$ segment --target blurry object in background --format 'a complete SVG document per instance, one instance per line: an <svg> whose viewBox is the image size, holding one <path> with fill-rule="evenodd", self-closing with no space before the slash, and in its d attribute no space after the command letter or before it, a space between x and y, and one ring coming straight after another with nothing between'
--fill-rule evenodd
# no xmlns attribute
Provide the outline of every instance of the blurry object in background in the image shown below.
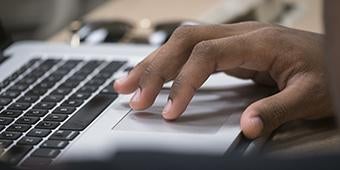
<svg viewBox="0 0 340 170"><path fill-rule="evenodd" d="M291 12L294 8L296 4L289 2L284 1L286 0L269 0L261 3L257 6L245 13L241 15L235 17L228 21L225 22L228 23L235 23L247 21L258 21L270 23L280 23L282 19L286 14Z"/></svg>
<svg viewBox="0 0 340 170"><path fill-rule="evenodd" d="M146 44L157 45L161 45L165 43L169 38L173 32L176 28L182 25L197 25L201 23L190 21L172 21L152 24L147 18L141 20L138 24L133 24L129 22L121 20L111 21L98 21L79 24L79 21L72 22L70 32L71 30L71 44L76 43L78 37L80 42L88 44L113 43L121 42L130 43ZM78 29L74 31L74 25L83 25Z"/></svg>
<svg viewBox="0 0 340 170"><path fill-rule="evenodd" d="M2 52L1 51L2 50L8 46L12 41L10 35L6 34L6 32L2 26L1 19L0 21L0 57Z"/></svg>
<svg viewBox="0 0 340 170"><path fill-rule="evenodd" d="M69 28L72 34L72 36L70 41L70 45L73 47L78 47L80 44L80 38L78 33L77 33L81 27L82 25L82 23L81 22L76 20L77 21L73 21L70 25L70 28Z"/></svg>
<svg viewBox="0 0 340 170"><path fill-rule="evenodd" d="M212 24L231 23L239 21L246 21L253 20L265 22L272 22L295 28L318 32L322 32L321 9L321 4L322 0L243 0L173 0L138 0L138 2L131 0L108 0L98 7L82 18L85 22L108 21L129 21L129 23L139 23L143 21L146 25L153 23L158 23L166 21L181 21L192 20ZM52 41L70 42L70 31L64 30L49 39ZM140 42L139 38L134 41ZM158 34L162 37L162 32ZM145 41L143 38L141 41Z"/></svg>
<svg viewBox="0 0 340 170"><path fill-rule="evenodd" d="M183 21L181 22L166 22L157 24L154 28L154 32L149 36L149 43L153 45L159 45L165 43L170 37L177 27L184 25L200 25L200 23L199 22L189 21Z"/></svg>
<svg viewBox="0 0 340 170"><path fill-rule="evenodd" d="M0 0L0 18L3 22L3 24L8 31L13 35L13 40L34 39L45 39L49 37L54 34L62 28L66 26L71 21L75 19L79 18L89 11L106 0L24 0L26 1L18 0Z"/></svg>
<svg viewBox="0 0 340 170"><path fill-rule="evenodd" d="M78 30L77 34L79 35L80 41L85 43L92 44L96 44L106 42L118 42L122 40L124 36L132 30L133 26L133 25L127 22L121 21L99 21L95 22L83 23L82 27Z"/></svg>

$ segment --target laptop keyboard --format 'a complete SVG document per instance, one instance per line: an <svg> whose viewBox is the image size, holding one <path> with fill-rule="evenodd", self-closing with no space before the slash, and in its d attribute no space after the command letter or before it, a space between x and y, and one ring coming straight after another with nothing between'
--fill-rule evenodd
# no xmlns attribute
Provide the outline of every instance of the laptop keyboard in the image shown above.
<svg viewBox="0 0 340 170"><path fill-rule="evenodd" d="M47 165L60 154L63 149L74 139L110 105L119 95L112 90L112 75L123 66L127 62L117 61L108 61L92 60L88 61L78 60L37 59L33 59L27 63L6 79L0 83L0 159L13 165L21 163L22 166L39 165Z"/></svg>

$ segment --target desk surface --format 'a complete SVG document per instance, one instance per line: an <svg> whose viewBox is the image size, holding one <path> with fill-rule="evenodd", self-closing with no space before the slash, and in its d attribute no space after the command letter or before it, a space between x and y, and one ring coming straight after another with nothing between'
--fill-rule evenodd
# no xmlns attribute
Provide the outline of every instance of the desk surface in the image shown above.
<svg viewBox="0 0 340 170"><path fill-rule="evenodd" d="M225 5L225 0L189 0L185 1L181 0L164 1L156 0L139 0L138 2L131 0L109 0L109 1L88 14L84 19L89 21L102 20L125 19L133 22L137 22L143 18L147 18L154 22L166 20L182 19L197 20L207 22L218 23L221 19L215 12L221 10L221 6ZM289 154L294 156L305 155L315 155L340 151L339 145L340 141L340 134L334 123L332 118L314 121L296 121L288 123L277 130L269 140L263 149L263 153L267 155L275 155L280 156ZM318 32L323 32L322 17L321 0L301 0L297 2L293 0L283 0L297 3L297 8L302 8L301 12L294 13L288 18L293 18L293 20L288 19L283 21L284 25L300 29ZM230 0L231 9L235 9L228 13L229 18L221 18L226 21L232 17L234 13L243 11L253 7L255 5L262 2L261 0L243 0L241 7L239 0ZM69 32L65 29L60 32L51 38L50 41L68 41L70 36Z"/></svg>

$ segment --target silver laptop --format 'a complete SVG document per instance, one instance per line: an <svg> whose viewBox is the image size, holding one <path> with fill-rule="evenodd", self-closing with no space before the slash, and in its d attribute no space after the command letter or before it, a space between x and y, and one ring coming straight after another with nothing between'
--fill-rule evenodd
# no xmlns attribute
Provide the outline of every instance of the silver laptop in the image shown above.
<svg viewBox="0 0 340 170"><path fill-rule="evenodd" d="M15 43L2 51L2 61L0 68L0 152L1 160L16 166L27 167L39 165L43 166L58 162L78 160L104 160L117 152L128 150L130 151L149 150L180 153L222 155L233 150L240 140L241 134L239 123L241 113L251 102L269 94L268 89L257 87L250 81L245 81L219 74L210 77L194 98L183 115L176 122L168 122L162 119L161 110L165 104L171 83L165 85L153 106L145 111L135 112L130 109L128 103L131 96L127 95L120 95L113 91L112 86L114 80L124 75L136 64L157 47L138 45L116 44L105 44L97 46L82 45L76 49L66 44L52 44L41 42L27 42Z"/></svg>

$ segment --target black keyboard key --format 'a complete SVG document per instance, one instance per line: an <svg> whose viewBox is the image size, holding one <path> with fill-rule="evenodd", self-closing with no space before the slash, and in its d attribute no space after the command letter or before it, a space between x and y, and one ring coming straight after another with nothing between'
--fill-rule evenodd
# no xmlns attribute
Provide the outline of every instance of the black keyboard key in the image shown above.
<svg viewBox="0 0 340 170"><path fill-rule="evenodd" d="M86 83L86 85L93 86L98 86L96 87L100 86L106 82L106 79L92 79Z"/></svg>
<svg viewBox="0 0 340 170"><path fill-rule="evenodd" d="M79 74L81 75L77 74L76 74L72 76L67 79L66 82L78 82L78 83L86 79L88 77L84 75Z"/></svg>
<svg viewBox="0 0 340 170"><path fill-rule="evenodd" d="M97 67L105 61L102 60L91 60L86 63L86 67L96 68Z"/></svg>
<svg viewBox="0 0 340 170"><path fill-rule="evenodd" d="M49 139L54 140L64 140L69 141L74 139L79 133L78 131L63 130L59 130L57 131L51 135Z"/></svg>
<svg viewBox="0 0 340 170"><path fill-rule="evenodd" d="M60 152L60 150L54 149L40 148L36 150L32 153L33 158L34 157L40 157L51 158L55 158Z"/></svg>
<svg viewBox="0 0 340 170"><path fill-rule="evenodd" d="M65 101L62 103L62 106L69 107L79 107L83 102L83 100L70 99Z"/></svg>
<svg viewBox="0 0 340 170"><path fill-rule="evenodd" d="M13 86L8 89L12 91L17 91L21 92L26 90L27 89L29 85L25 84L17 84Z"/></svg>
<svg viewBox="0 0 340 170"><path fill-rule="evenodd" d="M55 72L54 70L53 75L56 76L63 76L67 75L70 71L72 69L66 69L62 67L59 67Z"/></svg>
<svg viewBox="0 0 340 170"><path fill-rule="evenodd" d="M27 130L31 128L31 126L29 125L15 124L14 124L10 126L6 129L6 131L17 132L26 132Z"/></svg>
<svg viewBox="0 0 340 170"><path fill-rule="evenodd" d="M11 82L6 80L1 82L0 83L0 89L2 89L9 85L10 83Z"/></svg>
<svg viewBox="0 0 340 170"><path fill-rule="evenodd" d="M102 69L101 72L104 72L112 74L119 70L126 62L127 61L112 61L111 63L106 66L104 66L106 67Z"/></svg>
<svg viewBox="0 0 340 170"><path fill-rule="evenodd" d="M13 99L19 96L21 93L17 91L6 91L1 94L0 95L1 98L8 98Z"/></svg>
<svg viewBox="0 0 340 170"><path fill-rule="evenodd" d="M45 89L34 87L36 88L34 88L29 91L28 92L27 94L29 95L40 96L44 95L47 91L49 89Z"/></svg>
<svg viewBox="0 0 340 170"><path fill-rule="evenodd" d="M60 125L60 123L58 122L44 121L42 121L36 125L36 128L43 129L54 129Z"/></svg>
<svg viewBox="0 0 340 170"><path fill-rule="evenodd" d="M77 74L89 75L90 74L100 65L98 64L92 64L88 63L84 65L81 69L77 71Z"/></svg>
<svg viewBox="0 0 340 170"><path fill-rule="evenodd" d="M59 87L63 88L67 88L72 89L78 86L80 82L65 80L67 81L60 85L62 86Z"/></svg>
<svg viewBox="0 0 340 170"><path fill-rule="evenodd" d="M69 114L73 113L76 109L75 107L65 107L61 106L57 108L51 113L56 113L59 114L57 113L62 114Z"/></svg>
<svg viewBox="0 0 340 170"><path fill-rule="evenodd" d="M52 160L49 158L34 157L30 157L23 161L24 162L20 165L23 167L28 168L42 168L47 167L51 164Z"/></svg>
<svg viewBox="0 0 340 170"><path fill-rule="evenodd" d="M37 63L41 61L41 59L39 58L34 58L32 59L23 66L22 65L22 69L26 69Z"/></svg>
<svg viewBox="0 0 340 170"><path fill-rule="evenodd" d="M54 82L50 82L46 81L43 80L43 81L36 85L35 88L48 89L49 89L55 85L55 83Z"/></svg>
<svg viewBox="0 0 340 170"><path fill-rule="evenodd" d="M60 60L54 59L48 59L46 60L42 63L42 64L37 67L41 70L42 70L46 71L50 69L54 66L59 62L60 62Z"/></svg>
<svg viewBox="0 0 340 170"><path fill-rule="evenodd" d="M83 107L77 112L63 125L61 127L62 130L83 130L107 108L117 97L118 96L110 95L98 95L93 98Z"/></svg>
<svg viewBox="0 0 340 170"><path fill-rule="evenodd" d="M78 59L69 59L69 61L68 59L64 65L71 65L69 66L73 68L74 67L83 61L84 60Z"/></svg>
<svg viewBox="0 0 340 170"><path fill-rule="evenodd" d="M90 93L80 93L78 92L74 94L69 98L72 99L77 99L84 100L88 99L91 95Z"/></svg>
<svg viewBox="0 0 340 170"><path fill-rule="evenodd" d="M63 68L67 68L72 69L77 66L81 61L82 63L82 60L69 60L65 62L61 67Z"/></svg>
<svg viewBox="0 0 340 170"><path fill-rule="evenodd" d="M7 140L15 140L19 138L22 134L23 133L15 132L10 132L4 131L6 132L2 132L0 135L0 139Z"/></svg>
<svg viewBox="0 0 340 170"><path fill-rule="evenodd" d="M36 117L31 117L23 116L25 117L21 117L14 123L23 124L27 124L29 125L34 124L40 120L40 118Z"/></svg>
<svg viewBox="0 0 340 170"><path fill-rule="evenodd" d="M38 96L28 95L21 97L18 101L18 102L27 103L32 103L36 102L39 98Z"/></svg>
<svg viewBox="0 0 340 170"><path fill-rule="evenodd" d="M35 145L39 144L42 140L41 138L35 137L25 137L27 136L23 137L22 140L21 138L17 144L20 145Z"/></svg>
<svg viewBox="0 0 340 170"><path fill-rule="evenodd" d="M57 95L63 95L64 96L69 94L72 90L71 88L58 88L52 92L52 94Z"/></svg>
<svg viewBox="0 0 340 170"><path fill-rule="evenodd" d="M36 83L37 77L34 77L30 75L25 76L23 79L22 79L17 82L21 84L32 85L35 81Z"/></svg>
<svg viewBox="0 0 340 170"><path fill-rule="evenodd" d="M14 103L10 105L9 108L9 109L14 110L26 110L27 109L32 105L28 103Z"/></svg>
<svg viewBox="0 0 340 170"><path fill-rule="evenodd" d="M14 141L8 140L0 140L0 148L6 148L10 146L13 142Z"/></svg>
<svg viewBox="0 0 340 170"><path fill-rule="evenodd" d="M33 150L33 146L27 145L17 145L9 149L9 151L5 153L6 154L2 156L4 162L8 163L12 165L15 165L19 163L26 155L32 148Z"/></svg>
<svg viewBox="0 0 340 170"><path fill-rule="evenodd" d="M85 93L91 93L95 92L98 88L97 86L86 86L88 85L81 87L78 91L78 92Z"/></svg>
<svg viewBox="0 0 340 170"><path fill-rule="evenodd" d="M49 70L53 67L53 65L49 65L42 63L42 64L38 66L38 67L33 70L34 71L39 72L37 71L46 72Z"/></svg>
<svg viewBox="0 0 340 170"><path fill-rule="evenodd" d="M49 110L53 108L54 106L55 108L56 103L48 102L41 102L37 104L34 106L34 109Z"/></svg>
<svg viewBox="0 0 340 170"><path fill-rule="evenodd" d="M37 68L30 73L29 74L30 77L33 77L37 79L37 78L41 77L45 74L47 70L44 70L40 68Z"/></svg>
<svg viewBox="0 0 340 170"><path fill-rule="evenodd" d="M41 145L40 147L43 148L61 149L64 149L69 143L68 141L52 140L48 140L46 141L42 144Z"/></svg>
<svg viewBox="0 0 340 170"><path fill-rule="evenodd" d="M20 75L16 73L14 73L12 74L5 79L8 81L13 81L19 77Z"/></svg>
<svg viewBox="0 0 340 170"><path fill-rule="evenodd" d="M51 114L49 115L43 120L48 121L61 122L65 120L68 116L69 115L63 114Z"/></svg>
<svg viewBox="0 0 340 170"><path fill-rule="evenodd" d="M7 98L0 98L0 106L5 106L9 104L12 100L13 99Z"/></svg>
<svg viewBox="0 0 340 170"><path fill-rule="evenodd" d="M32 129L27 135L27 136L36 137L45 137L51 133L51 130L43 129Z"/></svg>
<svg viewBox="0 0 340 170"><path fill-rule="evenodd" d="M0 115L2 117L6 117L15 118L19 116L23 113L22 111L14 110L5 110L1 112Z"/></svg>
<svg viewBox="0 0 340 170"><path fill-rule="evenodd" d="M45 102L52 102L56 103L61 101L64 97L63 95L50 95L46 96L42 101Z"/></svg>
<svg viewBox="0 0 340 170"><path fill-rule="evenodd" d="M94 78L103 79L105 80L111 77L113 74L106 72L101 72L97 74Z"/></svg>
<svg viewBox="0 0 340 170"><path fill-rule="evenodd" d="M11 123L14 119L12 118L0 117L0 125L7 125Z"/></svg>
<svg viewBox="0 0 340 170"><path fill-rule="evenodd" d="M47 114L48 112L48 110L44 110L32 109L33 110L29 110L25 115L25 116L40 117L41 117Z"/></svg>
<svg viewBox="0 0 340 170"><path fill-rule="evenodd" d="M18 70L16 70L14 74L20 75L24 73L28 68L24 68L23 67L19 68Z"/></svg>
<svg viewBox="0 0 340 170"><path fill-rule="evenodd" d="M63 78L63 76L61 75L56 74L52 73L52 74L48 76L48 77L43 80L45 81L53 83L51 82L57 82Z"/></svg>

